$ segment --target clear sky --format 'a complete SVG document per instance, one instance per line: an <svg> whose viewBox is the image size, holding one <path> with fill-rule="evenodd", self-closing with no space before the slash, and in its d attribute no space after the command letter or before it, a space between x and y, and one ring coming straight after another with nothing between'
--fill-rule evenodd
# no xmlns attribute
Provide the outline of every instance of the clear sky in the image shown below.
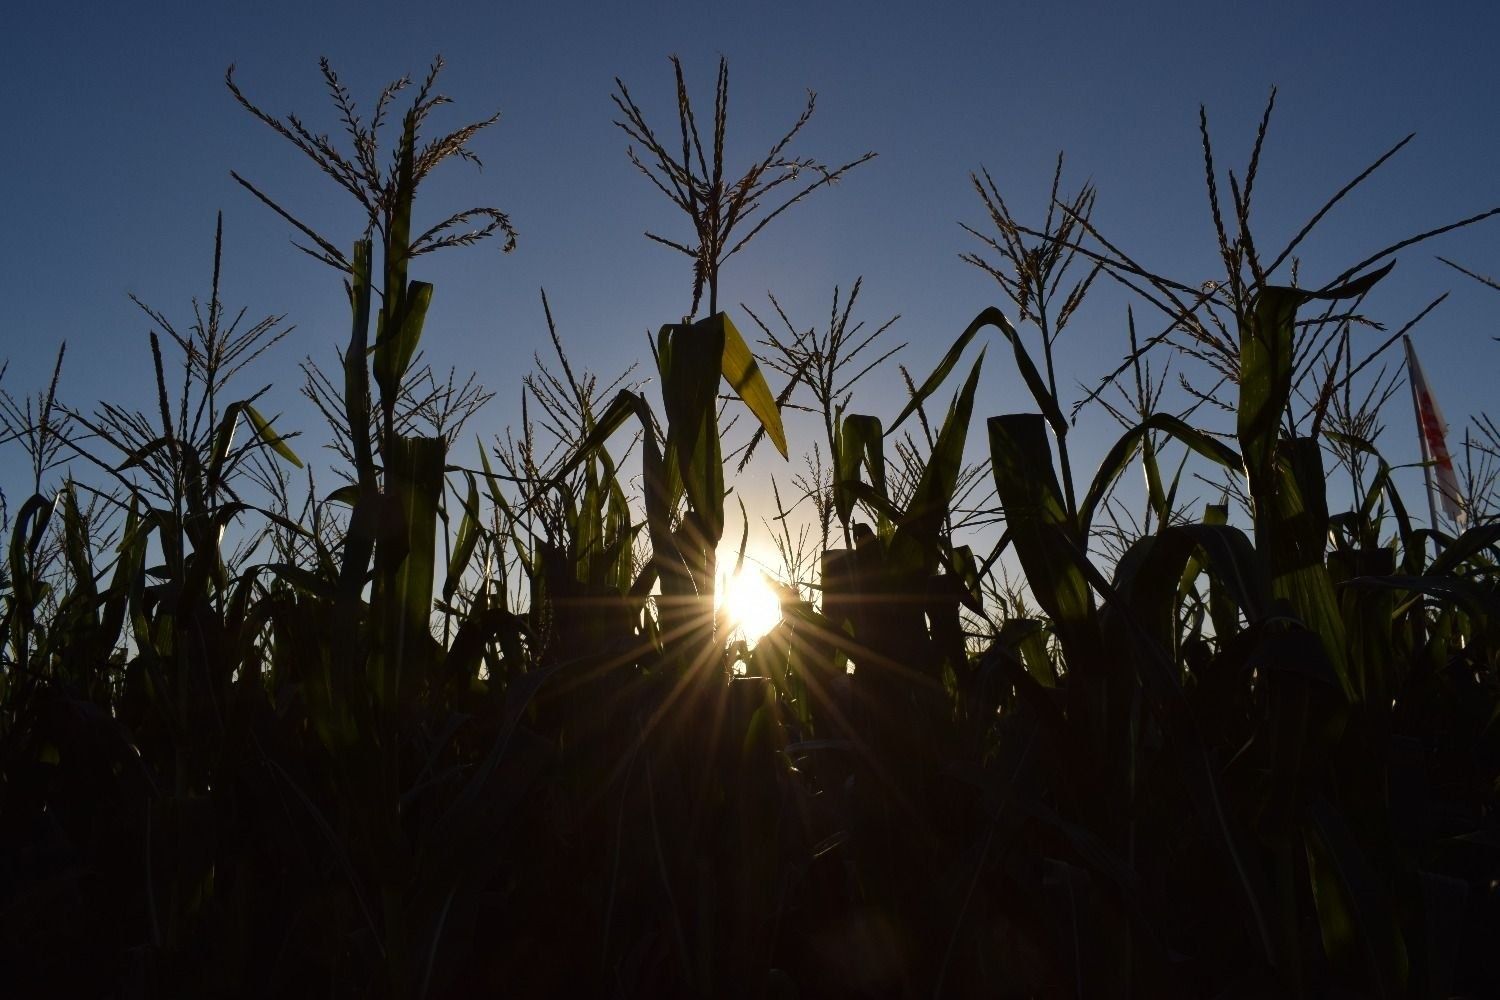
<svg viewBox="0 0 1500 1000"><path fill-rule="evenodd" d="M206 295L215 211L225 212L225 302L256 315L284 312L298 330L247 376L244 388L277 382L270 406L305 428L295 363L308 354L327 361L347 334L346 304L337 275L290 248L288 228L230 180L234 168L347 245L362 224L357 207L291 148L235 106L222 81L230 62L245 93L272 112L298 111L316 130L337 130L317 72L326 54L366 109L383 83L446 57L441 89L457 102L438 122L458 124L501 109L502 121L475 141L483 172L455 164L434 176L421 214L491 203L509 213L521 236L514 254L487 248L423 257L413 274L437 284L424 345L435 363L473 369L498 394L477 429L496 430L518 415L518 378L547 339L537 290L546 288L562 335L588 367L607 374L648 356L644 333L686 311L687 261L641 238L647 228L681 236L684 224L627 162L609 96L619 75L654 121L672 126L671 54L681 55L705 109L720 53L731 63L730 156L740 164L762 151L799 112L806 87L818 91L818 112L795 149L834 163L873 148L880 157L771 227L726 268L720 302L747 327L739 302L758 309L774 291L799 326L825 322L832 288L865 276L862 317L877 323L898 312L906 362L923 373L975 313L1003 300L991 280L956 257L977 246L957 222L984 223L967 175L987 165L1019 216L1040 222L1055 154L1066 150L1065 188L1090 179L1099 189L1095 223L1140 262L1193 284L1220 275L1204 192L1196 109L1207 104L1221 167L1243 167L1269 88L1280 88L1256 193L1261 245L1282 244L1332 192L1408 131L1418 138L1325 223L1303 254L1302 283L1320 284L1366 254L1407 235L1500 204L1500 131L1494 128L1500 7L1482 3L1027 3L671 4L71 3L13 5L0 38L0 74L8 138L1 151L0 356L12 360L4 386L15 394L42 384L59 340L70 343L62 391L74 405L148 399L147 324L127 292L186 322L192 297ZM1435 263L1439 252L1486 274L1500 273L1500 219L1406 254L1367 311L1397 326L1443 289L1455 293L1417 332L1417 347L1454 430L1490 402L1500 359L1494 317L1500 296ZM1065 382L1091 384L1125 353L1123 294L1102 284L1063 356ZM975 416L1032 408L1003 354L992 349ZM1418 457L1408 407L1390 414L1383 444L1395 462ZM1115 428L1096 410L1079 423L1085 475ZM890 418L899 401L888 381L855 405Z"/></svg>

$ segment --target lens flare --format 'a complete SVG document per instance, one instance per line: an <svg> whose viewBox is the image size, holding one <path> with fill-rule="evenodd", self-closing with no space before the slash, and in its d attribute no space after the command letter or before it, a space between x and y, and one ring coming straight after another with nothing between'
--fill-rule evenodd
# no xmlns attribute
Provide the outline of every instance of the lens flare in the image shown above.
<svg viewBox="0 0 1500 1000"><path fill-rule="evenodd" d="M728 577L721 591L723 604L730 627L748 642L753 643L770 630L781 620L781 611L778 597L761 572L747 569Z"/></svg>

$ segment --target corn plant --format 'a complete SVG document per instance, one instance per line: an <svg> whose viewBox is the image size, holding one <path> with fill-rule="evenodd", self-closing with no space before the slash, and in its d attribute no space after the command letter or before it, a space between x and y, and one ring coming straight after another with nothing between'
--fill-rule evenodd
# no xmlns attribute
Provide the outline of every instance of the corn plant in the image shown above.
<svg viewBox="0 0 1500 1000"><path fill-rule="evenodd" d="M1193 285L1155 274L1095 228L1091 187L1060 199L1060 160L1042 226L1023 225L988 172L974 178L988 226L969 261L994 276L1014 314L983 308L946 351L893 415L862 412L850 389L891 357L836 292L827 330L770 332L762 361L718 303L721 266L782 211L870 157L831 170L787 151L812 108L734 183L723 161L728 69L720 62L709 141L704 142L675 59L680 147L660 141L622 83L615 97L635 163L693 221L690 238L653 237L694 261L689 309L650 339L659 398L630 370L611 382L573 365L543 297L553 351L523 383L520 422L469 465L452 457L488 392L420 360L432 286L414 278L426 251L515 237L508 217L491 207L459 212L414 237L419 182L496 119L423 140L440 106L434 65L380 152L404 80L383 90L368 121L325 62L323 73L346 143L262 111L229 79L232 96L356 199L361 222L351 240L327 239L237 174L346 285L351 323L335 368L305 363L303 391L334 429L335 488L321 487L244 371L286 330L278 317L244 326L219 303L220 249L208 300L185 325L151 308L149 406L68 406L59 379L31 398L0 393L0 439L27 452L32 495L14 510L0 595L0 957L16 993L423 996L518 995L943 996L1444 995L1493 992L1495 782L1500 760L1496 635L1500 530L1486 520L1456 535L1413 521L1377 443L1396 379L1382 353L1437 304L1364 346L1389 258L1443 226L1305 285L1296 250L1367 169L1273 256L1252 235L1252 194L1271 109L1225 211L1204 115L1204 164L1224 280ZM790 454L784 411L806 406L822 421L804 484L820 520L800 538L776 487L783 546L810 571L783 588L783 620L756 644L732 640L714 600L720 545L750 531L728 464L763 440ZM1126 311L1124 361L1068 412L1057 342L1101 274L1131 288L1165 326L1143 338ZM1000 354L1029 391L1028 411L993 415L972 448L981 379ZM1097 400L1122 429L1092 477L1081 478L1069 442L1075 419ZM1329 457L1350 472L1350 507L1333 509ZM1146 482L1142 507L1128 509L1117 484L1134 467ZM739 449L725 445L741 403L753 426Z"/></svg>
<svg viewBox="0 0 1500 1000"><path fill-rule="evenodd" d="M1076 907L1079 890L1093 894L1092 915L1075 915L1074 934L1090 934L1098 966L1075 968L1074 988L1089 995L1199 988L1200 975L1299 994L1324 992L1333 983L1386 996L1452 982L1451 951L1412 912L1455 918L1452 876L1421 868L1430 856L1395 831L1414 806L1391 799L1390 762L1408 746L1399 734L1407 700L1432 705L1420 675L1404 673L1399 648L1421 659L1451 646L1455 608L1429 619L1419 598L1397 604L1390 595L1451 593L1448 574L1491 544L1483 533L1464 536L1421 576L1397 575L1398 555L1408 574L1421 571L1424 533L1412 532L1385 468L1340 524L1349 544L1332 552L1319 433L1328 402L1388 341L1343 375L1329 365L1299 414L1297 388L1347 316L1336 305L1361 301L1389 270L1382 257L1448 226L1376 253L1319 289L1277 286L1269 279L1323 212L1268 266L1262 267L1247 223L1260 139L1243 187L1230 175L1238 231L1231 240L1219 217L1205 123L1206 162L1228 280L1200 293L1150 274L1093 230L1082 210L1058 206L1104 249L1078 248L1164 306L1171 323L1155 343L1186 330L1186 349L1239 389L1233 447L1167 413L1148 413L1110 452L1077 506L1055 470L1048 432L1062 445L1056 396L1020 352L1016 358L1041 412L989 419L993 471L1010 541L1059 651L1054 661L1023 632L1002 636L985 658L1006 671L1030 717L1053 734L1043 823L1070 848L1055 884ZM1200 524L1167 523L1134 541L1107 575L1087 555L1093 514L1133 454L1141 454L1156 505L1155 449L1141 449L1158 432L1245 479L1254 534L1226 525L1227 508L1210 504ZM1158 949L1174 938L1213 960L1213 973L1176 968ZM1372 511L1387 500L1401 530L1394 551L1376 544ZM1006 808L1034 814L1002 765L988 791ZM1186 862L1204 880L1196 887L1143 874ZM1227 960L1229 940L1249 940L1236 968ZM1302 306L1329 303L1314 322L1298 319ZM1341 447L1373 453L1368 443L1340 433ZM1048 227L1011 230L1055 241ZM1226 921L1211 931L1202 918L1211 911ZM1116 375L1140 361L1135 350ZM1207 599L1195 588L1207 576Z"/></svg>

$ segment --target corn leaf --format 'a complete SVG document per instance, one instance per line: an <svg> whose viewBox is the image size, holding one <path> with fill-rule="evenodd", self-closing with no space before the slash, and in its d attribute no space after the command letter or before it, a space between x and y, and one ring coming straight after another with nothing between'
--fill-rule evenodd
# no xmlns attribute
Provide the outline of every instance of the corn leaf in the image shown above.
<svg viewBox="0 0 1500 1000"><path fill-rule="evenodd" d="M913 394L907 404L886 430L887 435L895 431L942 383L952 371L964 351L980 330L987 326L993 326L1000 330L1012 347L1018 370L1048 422L1058 434L1066 434L1066 420L1015 329L1001 311L993 306L980 313L958 337L935 369Z"/></svg>
<svg viewBox="0 0 1500 1000"><path fill-rule="evenodd" d="M399 703L404 671L411 660L419 667L431 643L429 628L435 570L435 539L440 495L444 487L445 443L443 438L398 437L389 442L386 466L386 520L376 552L376 578L372 610L383 631L375 656L375 690L388 711Z"/></svg>
<svg viewBox="0 0 1500 1000"><path fill-rule="evenodd" d="M259 437L279 455L297 468L303 468L303 463L286 443L284 438L276 433L270 422L263 417L254 406L246 403L244 409Z"/></svg>
<svg viewBox="0 0 1500 1000"><path fill-rule="evenodd" d="M1427 575L1438 576L1453 573L1463 564L1487 549L1491 549L1500 544L1500 524L1477 525L1463 532L1435 558L1427 568Z"/></svg>
<svg viewBox="0 0 1500 1000"><path fill-rule="evenodd" d="M1153 432L1163 432L1184 444L1193 451L1230 470L1241 469L1241 457L1232 449L1170 414L1156 413L1123 434L1106 455L1079 508L1080 533L1085 536L1089 533L1094 513L1127 467L1137 448Z"/></svg>
<svg viewBox="0 0 1500 1000"><path fill-rule="evenodd" d="M701 323L690 326L664 326L657 340L663 364L663 395L668 424L668 450L675 455L681 480L691 506L700 515L704 532L716 545L724 524L723 464L717 421L717 392L724 350L723 325Z"/></svg>
<svg viewBox="0 0 1500 1000"><path fill-rule="evenodd" d="M447 574L443 588L444 602L451 602L479 538L479 501L477 483L473 474L466 473L468 488L463 513L448 565Z"/></svg>
<svg viewBox="0 0 1500 1000"><path fill-rule="evenodd" d="M158 437L144 445L129 452L123 462L116 467L116 471L122 471L140 465L153 454L170 444L170 439L163 437Z"/></svg>
<svg viewBox="0 0 1500 1000"><path fill-rule="evenodd" d="M1273 465L1279 425L1291 396L1297 307L1312 299L1330 300L1361 296L1388 273L1395 262L1339 287L1317 291L1269 285L1261 291L1240 329L1240 395L1237 413L1237 431L1253 497L1269 496L1275 489ZM1257 516L1257 532L1261 532L1261 518Z"/></svg>
<svg viewBox="0 0 1500 1000"><path fill-rule="evenodd" d="M973 401L984 359L982 351L961 391L957 393L936 439L931 453L892 540L893 569L898 573L915 572L928 577L937 568L943 531L962 468L964 448L972 412Z"/></svg>
<svg viewBox="0 0 1500 1000"><path fill-rule="evenodd" d="M1069 650L1069 662L1083 662L1094 652L1085 632L1094 612L1088 585L1073 558L1072 530L1055 473L1044 418L1036 414L1011 414L989 418L988 424L993 475L1012 541L1037 602L1053 621L1065 645L1082 642L1088 648Z"/></svg>
<svg viewBox="0 0 1500 1000"><path fill-rule="evenodd" d="M788 457L788 447L779 409L754 356L745 340L730 319L722 312L694 326L711 324L720 328L723 344L721 371L726 381L760 423L784 459Z"/></svg>
<svg viewBox="0 0 1500 1000"><path fill-rule="evenodd" d="M1348 700L1357 696L1348 669L1348 647L1342 615L1324 557L1328 527L1320 453L1316 440L1301 438L1287 438L1275 464L1278 477L1270 494L1260 501L1257 516L1259 525L1272 528L1268 538L1256 538L1263 558L1269 556L1273 596L1288 600L1297 616L1309 628L1319 634Z"/></svg>
<svg viewBox="0 0 1500 1000"><path fill-rule="evenodd" d="M586 460L605 444L610 437L633 415L641 421L644 434L655 443L655 432L649 406L643 397L631 390L621 390L596 420L589 431L557 469L538 490L538 494L554 488L569 476ZM494 480L493 473L489 473L493 496L498 497L498 490L493 487ZM486 459L487 473L489 467Z"/></svg>
<svg viewBox="0 0 1500 1000"><path fill-rule="evenodd" d="M882 496L886 496L886 477L881 424L877 417L850 413L840 421L838 429L838 451L833 489L836 512L841 522L847 526L853 510L855 497L848 487L848 483L860 481L860 470L862 466L868 471L871 488Z"/></svg>
<svg viewBox="0 0 1500 1000"><path fill-rule="evenodd" d="M382 324L374 351L374 368L375 376L385 399L394 399L419 344L433 292L433 286L427 282L411 281L402 300L402 307L391 322Z"/></svg>

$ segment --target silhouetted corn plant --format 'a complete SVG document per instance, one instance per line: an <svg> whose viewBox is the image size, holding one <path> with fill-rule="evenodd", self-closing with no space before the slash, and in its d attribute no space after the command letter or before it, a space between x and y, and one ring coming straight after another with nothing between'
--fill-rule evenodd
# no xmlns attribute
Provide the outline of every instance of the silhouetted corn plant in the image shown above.
<svg viewBox="0 0 1500 1000"><path fill-rule="evenodd" d="M486 392L418 361L431 288L407 273L421 251L512 233L500 212L473 209L411 238L418 182L493 118L424 144L436 67L419 89L384 170L375 141L401 83L384 91L368 124L325 63L324 75L353 151L236 97L357 198L367 228L346 252L245 183L346 279L352 317L337 376L307 365L305 391L335 428L345 484L323 497L283 437L230 378L283 328L227 322L216 290L186 332L151 310L154 403L145 410L65 407L53 385L30 402L0 395L3 437L29 452L33 495L15 512L0 600L0 958L20 994L34 971L49 994L614 995L1443 995L1492 992L1496 813L1500 527L1483 523L1457 536L1414 526L1374 441L1393 380L1373 367L1390 339L1360 351L1382 262L1407 240L1312 289L1276 277L1326 208L1267 265L1249 231L1264 122L1226 226L1204 120L1206 167L1225 280L1195 287L1153 274L1094 229L1091 189L1052 204L1040 230L1018 223L988 175L976 183L995 231L986 261L1018 315L983 309L891 419L850 411L848 391L880 357L836 296L827 332L771 337L780 394L716 299L719 266L776 213L837 174L773 151L736 185L722 182L728 76L721 63L712 142L702 147L677 66L681 159L657 141L622 85L616 99L649 176L694 218L694 292L689 317L653 337L659 407L629 371L609 385L571 364L543 299L555 354L525 381L520 425L469 469L447 455ZM714 604L717 550L730 527L721 378L784 456L782 413L805 383L824 424L808 476L824 527L819 577L783 591L783 621L753 646L732 641ZM1074 481L1054 343L1098 273L1119 278L1165 314L1166 330L1140 341L1127 312L1128 356L1087 403L1128 374L1135 383L1106 408L1124 427L1092 479ZM965 454L985 356L964 357L985 331L997 331L1035 406L986 421L992 503L976 496ZM1182 473L1204 464L1233 478L1246 530L1219 486L1200 508ZM1144 507L1102 527L1122 474L1140 459ZM1175 345L1186 403L1171 412L1151 351ZM1352 470L1350 509L1330 510L1323 449ZM107 489L45 481L69 456L103 476ZM1004 532L983 560L969 548L979 524L1004 519ZM961 363L967 375L942 414L928 409ZM848 529L843 548L825 548L833 517ZM1090 263L1082 280L1064 281L1068 260ZM802 547L783 517L786 551Z"/></svg>
<svg viewBox="0 0 1500 1000"><path fill-rule="evenodd" d="M1327 552L1330 524L1318 436L1329 403L1390 341L1340 371L1326 364L1297 411L1299 387L1355 315L1334 311L1338 302L1360 302L1390 267L1369 268L1435 230L1372 255L1321 289L1276 287L1269 279L1323 212L1269 266L1261 267L1247 224L1259 139L1244 188L1230 175L1238 232L1231 240L1214 209L1229 279L1200 292L1151 274L1094 231L1082 212L1060 205L1103 249L1075 246L1168 313L1168 329L1129 356L1115 377L1132 367L1153 344L1185 333L1184 350L1238 388L1234 449L1168 414L1148 413L1113 447L1073 515L1065 486L1053 475L1047 429L1057 430L1055 395L1018 360L1042 412L990 419L993 468L1010 540L1058 646L1065 673L1054 681L1040 649L1029 656L1002 636L989 657L1008 670L1030 713L1055 733L1048 823L1072 845L1074 874L1053 883L1078 906L1076 866L1113 887L1088 889L1088 949L1097 963L1076 969L1078 989L1091 995L1163 990L1175 975L1160 948L1173 939L1223 963L1227 940L1252 941L1237 972L1222 964L1215 977L1300 993L1343 987L1387 996L1452 981L1442 939L1406 915L1424 909L1456 922L1451 876L1419 868L1430 856L1393 832L1412 803L1392 801L1388 777L1406 697L1431 704L1400 672L1391 650L1429 646L1429 627L1451 642L1455 609L1428 620L1414 600L1397 606L1389 592L1452 593L1431 574L1395 577L1398 554L1410 571L1422 563L1422 533L1411 532L1385 469L1341 525L1353 545ZM1210 505L1201 524L1168 524L1134 542L1107 577L1087 556L1093 514L1130 458L1155 433L1164 434L1246 479L1255 540L1224 523L1225 508ZM1387 496L1402 528L1393 550L1381 547L1370 515ZM1474 535L1455 541L1445 571L1491 543ZM1200 874L1198 886L1153 876L1186 864ZM1299 320L1300 306L1330 302L1314 321ZM1340 434L1340 447L1372 450L1351 435ZM1061 703L1044 695L1051 683L1067 692ZM1207 574L1208 599L1197 596L1196 581ZM1151 503L1158 491L1147 453ZM1211 929L1208 913L1229 918ZM1191 848L1179 834L1196 830Z"/></svg>
<svg viewBox="0 0 1500 1000"><path fill-rule="evenodd" d="M773 295L769 298L786 331L783 341L748 307L741 306L765 335L764 345L772 352L767 364L787 378L787 386L778 402L785 409L798 386L806 383L816 405L810 408L820 416L829 458L840 455L837 429L851 401L853 388L866 376L905 347L905 343L866 354L866 350L900 318L896 315L861 336L865 322L849 323L863 283L860 277L853 285L841 311L839 288L835 288L827 329L798 331ZM823 548L829 545L832 513L840 516L846 546L851 543L849 519L850 510L834 499L835 482L824 482L820 474L803 495L814 502Z"/></svg>
<svg viewBox="0 0 1500 1000"><path fill-rule="evenodd" d="M622 81L616 78L617 92L612 98L624 118L615 124L645 151L644 161L633 146L626 150L633 164L675 205L692 219L694 245L647 232L647 237L693 259L692 304L686 318L695 317L705 288L709 294L709 314L716 314L720 268L774 219L818 188L835 182L849 171L877 156L870 151L836 168L827 168L812 158L792 156L786 149L812 117L816 95L809 90L806 107L791 128L736 180L726 173L724 146L728 115L728 67L725 58L719 60L709 150L705 151L679 59L673 56L681 149L675 154L654 132ZM733 234L748 227L737 240Z"/></svg>

